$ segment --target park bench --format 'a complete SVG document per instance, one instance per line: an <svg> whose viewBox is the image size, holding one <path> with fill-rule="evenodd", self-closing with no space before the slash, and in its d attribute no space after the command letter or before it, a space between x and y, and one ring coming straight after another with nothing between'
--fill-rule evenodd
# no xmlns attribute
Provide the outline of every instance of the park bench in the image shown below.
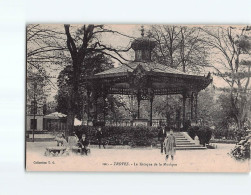
<svg viewBox="0 0 251 195"><path fill-rule="evenodd" d="M77 146L73 146L71 149L72 153L79 154L80 154L80 148ZM90 150L91 149L87 148L87 154L90 154Z"/></svg>
<svg viewBox="0 0 251 195"><path fill-rule="evenodd" d="M78 142L76 138L74 137L76 136L70 136L69 135L68 140L69 147L72 153L76 153L76 154L80 153L80 149L77 145ZM90 154L90 150L88 147L87 152L89 154Z"/></svg>

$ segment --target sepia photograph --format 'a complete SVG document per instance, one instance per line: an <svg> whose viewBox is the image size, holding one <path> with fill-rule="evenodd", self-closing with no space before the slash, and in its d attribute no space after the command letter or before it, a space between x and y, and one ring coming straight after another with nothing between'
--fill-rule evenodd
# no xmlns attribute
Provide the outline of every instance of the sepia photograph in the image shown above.
<svg viewBox="0 0 251 195"><path fill-rule="evenodd" d="M74 171L97 172L219 172L250 173L251 111L251 83L250 79L251 53L251 25L198 25L136 24L26 24L26 53L25 145L25 163L26 171Z"/></svg>

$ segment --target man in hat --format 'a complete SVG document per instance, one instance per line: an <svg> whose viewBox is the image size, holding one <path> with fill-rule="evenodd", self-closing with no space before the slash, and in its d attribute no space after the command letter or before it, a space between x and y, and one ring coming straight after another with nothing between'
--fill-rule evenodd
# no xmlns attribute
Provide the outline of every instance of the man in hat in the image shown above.
<svg viewBox="0 0 251 195"><path fill-rule="evenodd" d="M161 149L161 154L163 154L163 143L166 136L166 131L164 127L159 126L158 129L158 141L160 141Z"/></svg>

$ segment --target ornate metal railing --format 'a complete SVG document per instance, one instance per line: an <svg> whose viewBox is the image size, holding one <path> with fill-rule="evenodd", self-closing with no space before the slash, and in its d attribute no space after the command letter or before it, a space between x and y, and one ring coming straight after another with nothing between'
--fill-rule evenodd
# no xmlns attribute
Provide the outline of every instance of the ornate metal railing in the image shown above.
<svg viewBox="0 0 251 195"><path fill-rule="evenodd" d="M132 126L132 120L130 119L121 119L119 120L108 120L105 122L105 126ZM166 119L152 119L152 126L156 127L159 126L166 126L167 124L167 123Z"/></svg>

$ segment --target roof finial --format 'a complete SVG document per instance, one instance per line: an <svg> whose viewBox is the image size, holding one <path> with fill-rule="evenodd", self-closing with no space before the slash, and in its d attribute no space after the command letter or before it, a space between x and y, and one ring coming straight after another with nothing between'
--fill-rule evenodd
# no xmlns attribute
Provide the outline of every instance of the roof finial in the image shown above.
<svg viewBox="0 0 251 195"><path fill-rule="evenodd" d="M144 26L142 24L141 29L141 35L143 38L144 34Z"/></svg>

